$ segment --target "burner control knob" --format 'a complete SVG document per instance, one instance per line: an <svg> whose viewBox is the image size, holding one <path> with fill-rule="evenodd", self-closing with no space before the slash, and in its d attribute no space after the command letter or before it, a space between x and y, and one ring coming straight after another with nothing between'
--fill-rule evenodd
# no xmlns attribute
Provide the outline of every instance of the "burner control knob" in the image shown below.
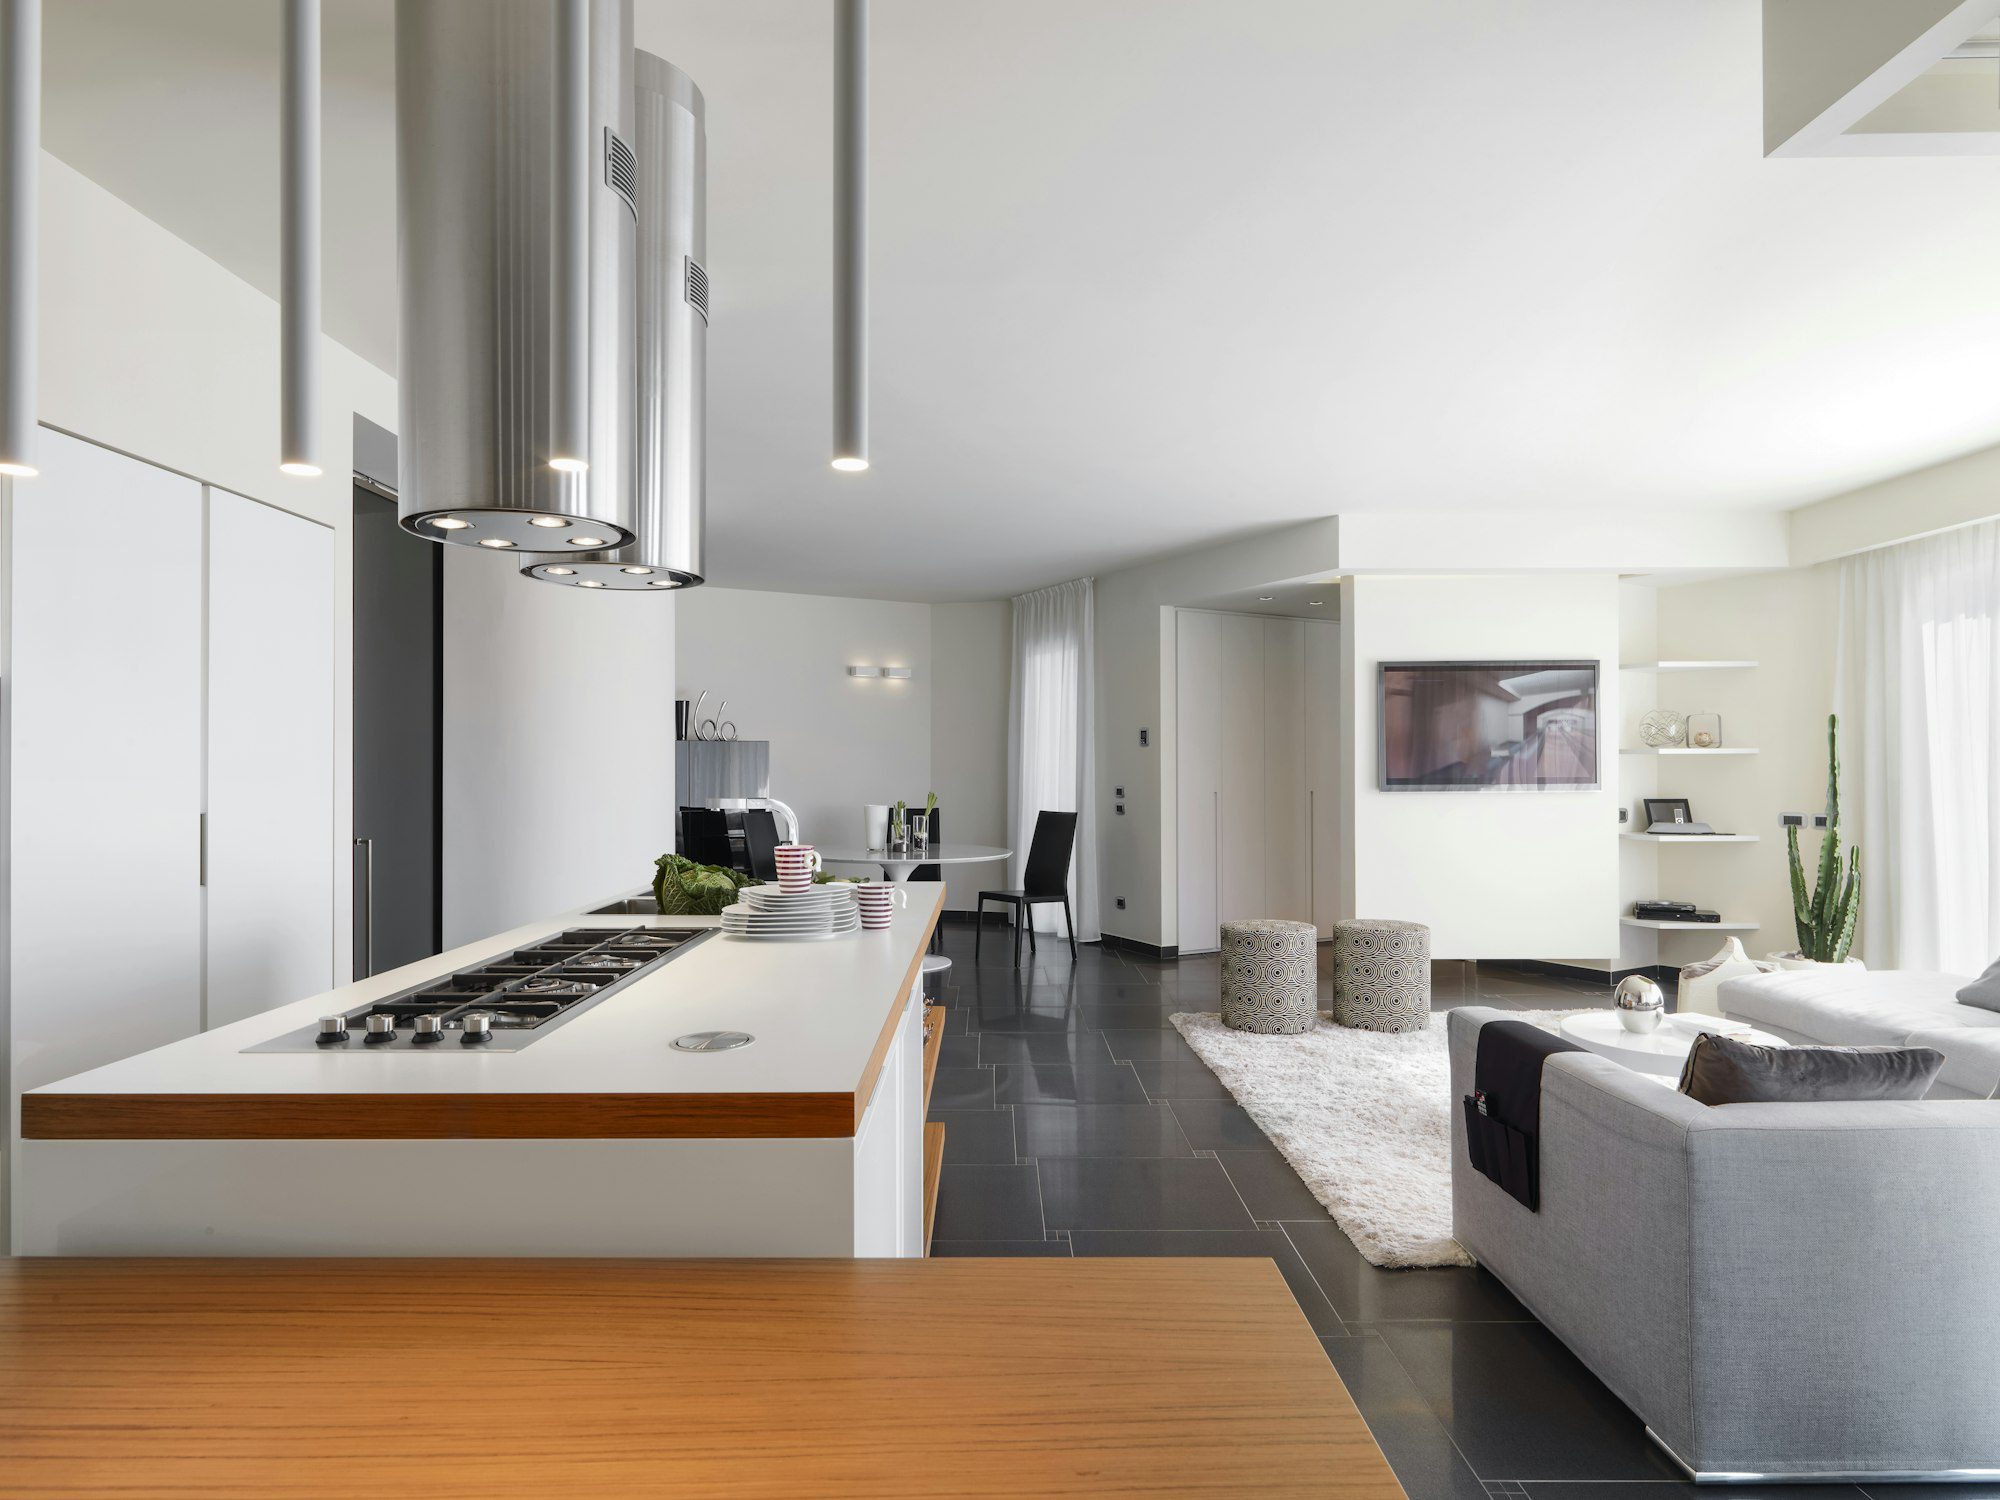
<svg viewBox="0 0 2000 1500"><path fill-rule="evenodd" d="M491 1017L488 1013L472 1012L463 1017L463 1044L483 1043L491 1039Z"/></svg>
<svg viewBox="0 0 2000 1500"><path fill-rule="evenodd" d="M348 1035L347 1017L343 1015L328 1015L320 1018L318 1025L318 1040L322 1042L345 1041Z"/></svg>
<svg viewBox="0 0 2000 1500"><path fill-rule="evenodd" d="M370 1013L365 1022L368 1039L372 1041L385 1041L393 1038L396 1030L395 1018L391 1015L380 1013Z"/></svg>
<svg viewBox="0 0 2000 1500"><path fill-rule="evenodd" d="M421 1042L434 1042L440 1040L443 1034L443 1026L440 1016L433 1014L426 1014L416 1017L413 1028L414 1040Z"/></svg>

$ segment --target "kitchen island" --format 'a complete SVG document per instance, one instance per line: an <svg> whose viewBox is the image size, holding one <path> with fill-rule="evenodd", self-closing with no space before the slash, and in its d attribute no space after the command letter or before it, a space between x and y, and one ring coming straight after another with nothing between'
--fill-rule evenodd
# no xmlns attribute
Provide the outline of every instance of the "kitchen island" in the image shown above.
<svg viewBox="0 0 2000 1500"><path fill-rule="evenodd" d="M917 970L943 901L942 885L917 884L889 930L817 942L762 943L711 935L634 974L525 1044L501 1031L483 1048L452 1032L423 1049L407 1033L314 1047L310 1035L323 1017L364 1015L539 945L713 928L714 920L629 913L621 902L570 912L57 1082L23 1095L13 1224L17 1253L36 1255L912 1256L922 1254L922 1023ZM675 1040L720 1031L754 1038L724 1050L679 1050Z"/></svg>

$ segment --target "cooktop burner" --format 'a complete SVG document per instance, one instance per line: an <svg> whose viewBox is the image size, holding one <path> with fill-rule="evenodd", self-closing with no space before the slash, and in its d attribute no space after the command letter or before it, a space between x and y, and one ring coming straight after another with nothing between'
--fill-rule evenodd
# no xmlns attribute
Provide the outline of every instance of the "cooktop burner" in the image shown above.
<svg viewBox="0 0 2000 1500"><path fill-rule="evenodd" d="M243 1050L250 1052L516 1050L711 935L715 929L691 931L580 928L569 930L356 1009L323 1017L316 1023Z"/></svg>

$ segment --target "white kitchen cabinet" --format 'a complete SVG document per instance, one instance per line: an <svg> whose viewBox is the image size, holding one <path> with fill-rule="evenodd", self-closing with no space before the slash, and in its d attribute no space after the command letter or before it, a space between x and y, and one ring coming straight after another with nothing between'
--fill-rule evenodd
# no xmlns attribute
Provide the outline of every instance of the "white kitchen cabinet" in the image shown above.
<svg viewBox="0 0 2000 1500"><path fill-rule="evenodd" d="M6 657L10 1095L190 1036L205 1028L326 989L333 981L333 533L326 528L64 434L43 431L43 474L13 486L8 508Z"/></svg>
<svg viewBox="0 0 2000 1500"><path fill-rule="evenodd" d="M1337 906L1336 866L1338 799L1334 776L1339 665L1332 622L1183 610L1177 612L1178 945L1182 952L1212 951L1218 946L1222 922L1261 917L1316 922L1324 930Z"/></svg>
<svg viewBox="0 0 2000 1500"><path fill-rule="evenodd" d="M202 490L199 483L58 433L44 430L42 474L12 486L8 562L11 585L5 678L9 718L11 1086L16 1093L189 1035L200 1030L202 966L201 810Z"/></svg>
<svg viewBox="0 0 2000 1500"><path fill-rule="evenodd" d="M207 969L204 1025L217 1026L329 989L334 982L333 668L334 534L331 529L213 487L208 491L207 772Z"/></svg>

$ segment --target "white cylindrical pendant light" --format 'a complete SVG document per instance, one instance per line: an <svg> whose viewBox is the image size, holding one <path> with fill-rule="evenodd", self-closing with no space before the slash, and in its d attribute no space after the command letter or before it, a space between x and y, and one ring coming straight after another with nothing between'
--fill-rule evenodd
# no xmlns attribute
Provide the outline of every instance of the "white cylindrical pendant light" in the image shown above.
<svg viewBox="0 0 2000 1500"><path fill-rule="evenodd" d="M318 476L322 471L318 420L321 310L321 127L320 0L284 0L281 148L281 471L298 476Z"/></svg>
<svg viewBox="0 0 2000 1500"><path fill-rule="evenodd" d="M550 467L569 474L587 470L590 426L590 195L593 157L590 138L592 81L589 0L556 0L555 77L553 143L551 278L552 287Z"/></svg>
<svg viewBox="0 0 2000 1500"><path fill-rule="evenodd" d="M832 467L843 472L868 469L867 150L867 0L836 0L834 172L834 439Z"/></svg>
<svg viewBox="0 0 2000 1500"><path fill-rule="evenodd" d="M0 474L26 478L37 474L37 294L39 139L41 87L41 0L0 0Z"/></svg>

